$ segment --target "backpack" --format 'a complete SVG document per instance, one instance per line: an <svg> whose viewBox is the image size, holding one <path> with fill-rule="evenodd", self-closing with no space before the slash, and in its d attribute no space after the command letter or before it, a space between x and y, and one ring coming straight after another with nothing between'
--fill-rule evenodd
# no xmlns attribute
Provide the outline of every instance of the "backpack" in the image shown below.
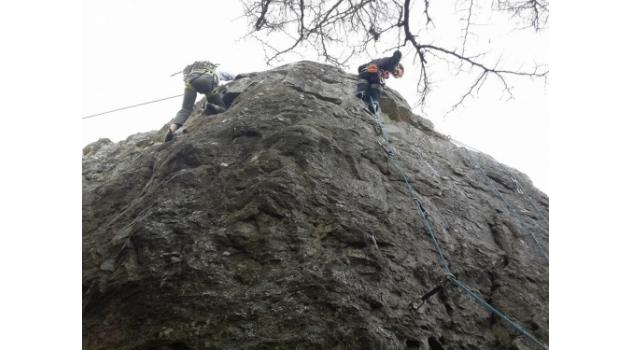
<svg viewBox="0 0 632 350"><path fill-rule="evenodd" d="M215 70L218 65L212 63L208 61L197 61L187 66L186 66L182 72L184 81L187 83L203 74L209 74L213 76L214 80L218 80L216 75Z"/></svg>

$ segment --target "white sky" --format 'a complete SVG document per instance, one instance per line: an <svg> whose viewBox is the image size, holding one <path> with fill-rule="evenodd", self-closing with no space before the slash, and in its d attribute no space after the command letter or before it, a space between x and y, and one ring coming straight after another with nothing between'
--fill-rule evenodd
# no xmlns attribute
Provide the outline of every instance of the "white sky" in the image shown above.
<svg viewBox="0 0 632 350"><path fill-rule="evenodd" d="M253 40L241 40L247 29L239 1L200 0L172 1L138 0L84 1L83 22L83 112L87 115L182 93L181 77L169 77L191 61L204 59L220 63L222 69L235 73L267 70L261 45ZM464 80L455 79L454 73L438 61L433 78L437 84L423 116L433 121L437 130L490 155L498 160L527 174L538 188L546 192L548 187L548 116L545 86L542 81L512 80L515 98L507 102L497 82L490 78L476 99L467 99L463 107L446 116L447 109L459 98ZM104 137L116 142L134 133L158 129L172 118L180 107L181 98L170 100L83 120L83 145ZM548 39L545 33L535 37L531 31L512 31L509 26L478 26L475 30L482 35L470 37L475 47L480 46L482 51L490 41L503 50L503 59L510 64L529 66L536 57L539 63L546 63ZM401 80L389 79L388 85L403 94L411 106L415 104L417 75L409 49L404 49L404 63L407 69L407 75ZM458 39L460 26L442 23L443 12L456 10L451 6L440 8L438 2L434 2L431 8L437 27L450 29L441 33ZM368 53L352 60L347 70L353 74L357 65L384 54ZM274 66L300 59L299 55L293 55ZM302 58L317 60L306 52ZM414 113L422 114L418 107Z"/></svg>
<svg viewBox="0 0 632 350"><path fill-rule="evenodd" d="M90 16L82 28L82 3L76 0L5 1L0 6L0 35L4 49L0 59L2 107L8 127L0 139L0 192L3 205L0 264L3 285L12 287L0 289L0 323L4 330L2 342L5 348L50 348L81 349L81 177L81 146L107 128L102 125L80 122L80 116L120 106L122 102L137 102L180 92L166 76L190 61L190 57L168 58L176 55L173 41L163 35L164 44L124 44L117 27L120 2L107 1L111 10L94 8L98 1L83 2ZM629 38L625 26L629 22L630 4L622 1L590 2L555 1L554 6L555 21L551 35L551 66L555 67L550 92L550 164L549 193L551 200L550 242L551 254L550 293L550 346L554 349L624 349L629 342L629 316L632 312L630 268L632 264L630 225L630 151L632 144L630 129L629 83L632 79ZM475 141L469 143L526 172L543 188L532 169L518 163L520 151L508 150L509 161L497 155L506 147L524 144L523 149L535 149L531 156L537 164L545 164L546 148L535 147L546 140L546 134L527 131L530 137L506 133L523 126L502 127L502 132L510 142L496 150L488 150ZM168 82L158 96L151 95L155 81L122 94L117 91L127 89L138 79L115 75L145 51L149 50L157 62L139 76ZM184 16L174 10L175 16L160 15L166 31L187 31L197 47L205 36L198 30L175 22ZM463 115L448 117L458 124L467 119L476 126L471 138L485 133L484 124L473 111L479 100L469 102ZM159 127L176 112L162 106L149 119L148 129ZM143 106L130 115L110 114L117 128L125 122L129 124L146 113ZM97 9L110 16L109 35L94 35L94 25L108 23L95 17ZM516 97L527 106L544 106L539 92ZM126 26L132 40L150 34L133 34L141 28ZM547 125L545 114L532 114L526 120L540 120ZM177 6L194 14L195 8L180 0ZM40 75L25 75L25 68L38 67ZM513 118L522 113L519 107L504 115ZM32 76L47 84L44 89L33 84ZM150 7L147 2L130 2L127 6ZM163 59L175 60L175 67L166 68ZM81 43L82 31L94 44ZM85 72L79 71L83 49ZM85 99L83 112L77 99L83 95ZM127 51L120 51L110 45L124 45ZM138 18L146 18L150 13L145 9ZM140 131L145 127L136 127L125 134ZM99 66L109 74L94 72ZM430 115L435 122L442 117Z"/></svg>

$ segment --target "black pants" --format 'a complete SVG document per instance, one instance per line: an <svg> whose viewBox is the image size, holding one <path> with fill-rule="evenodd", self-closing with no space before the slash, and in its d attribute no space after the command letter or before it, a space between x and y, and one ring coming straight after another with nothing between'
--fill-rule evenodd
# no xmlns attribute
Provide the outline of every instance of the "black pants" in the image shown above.
<svg viewBox="0 0 632 350"><path fill-rule="evenodd" d="M207 104L215 104L225 109L226 107L220 95L217 91L214 79L210 74L203 74L193 79L186 85L183 99L182 108L176 115L172 123L174 123L182 126L192 113L196 98L198 93L205 94L207 100Z"/></svg>
<svg viewBox="0 0 632 350"><path fill-rule="evenodd" d="M369 104L372 99L374 104L375 102L377 108L379 105L379 101L381 97L383 91L382 84L377 73L372 73L364 72L359 74L357 87L356 90L356 96L362 98L365 103Z"/></svg>

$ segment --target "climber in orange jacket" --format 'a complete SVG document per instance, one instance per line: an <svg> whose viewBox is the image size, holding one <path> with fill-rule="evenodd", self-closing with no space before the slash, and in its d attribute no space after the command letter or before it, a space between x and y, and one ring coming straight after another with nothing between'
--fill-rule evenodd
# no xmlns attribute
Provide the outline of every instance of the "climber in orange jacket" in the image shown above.
<svg viewBox="0 0 632 350"><path fill-rule="evenodd" d="M389 78L391 73L396 79L402 77L404 73L404 67L400 62L402 55L398 49L392 56L373 60L358 67L358 82L356 90L356 96L366 102L371 112L375 113L379 108L379 100L383 91L383 87L385 84L384 80Z"/></svg>

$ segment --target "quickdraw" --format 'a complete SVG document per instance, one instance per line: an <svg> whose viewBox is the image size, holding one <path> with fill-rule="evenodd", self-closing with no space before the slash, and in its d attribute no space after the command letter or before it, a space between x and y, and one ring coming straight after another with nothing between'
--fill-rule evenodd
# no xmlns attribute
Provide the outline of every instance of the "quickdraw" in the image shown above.
<svg viewBox="0 0 632 350"><path fill-rule="evenodd" d="M440 282L432 289L420 297L417 301L413 300L409 305L409 308L416 311L417 310L426 303L428 299L439 292L443 290L444 286L448 285L450 279L454 277L451 273L447 273L447 274L443 276Z"/></svg>

